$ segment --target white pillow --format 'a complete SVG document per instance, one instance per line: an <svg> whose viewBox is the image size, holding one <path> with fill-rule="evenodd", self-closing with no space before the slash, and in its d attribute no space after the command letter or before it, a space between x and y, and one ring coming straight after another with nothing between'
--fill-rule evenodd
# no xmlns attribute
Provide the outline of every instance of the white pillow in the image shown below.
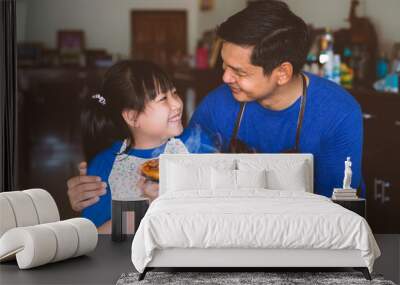
<svg viewBox="0 0 400 285"><path fill-rule="evenodd" d="M236 172L237 180L236 178L238 188L267 188L267 180L266 171L265 169L257 171L258 170L236 170Z"/></svg>
<svg viewBox="0 0 400 285"><path fill-rule="evenodd" d="M267 189L279 190L300 191L306 192L308 183L307 184L308 178L306 168L306 164L302 163L297 165L297 167L284 169L275 169L267 170Z"/></svg>
<svg viewBox="0 0 400 285"><path fill-rule="evenodd" d="M167 166L168 178L167 183L167 187L168 191L181 191L197 189L211 189L211 180L210 167L200 166L187 166L170 162L169 162Z"/></svg>
<svg viewBox="0 0 400 285"><path fill-rule="evenodd" d="M229 190L236 190L236 184L237 186L236 179L236 170L226 169L217 169L213 167L212 169L211 167L211 173L212 189L215 190L222 190L220 189Z"/></svg>
<svg viewBox="0 0 400 285"><path fill-rule="evenodd" d="M266 188L267 186L266 171L264 170L257 171L249 170L240 170L218 169L212 168L211 172L212 188L214 190L237 190L241 188Z"/></svg>
<svg viewBox="0 0 400 285"><path fill-rule="evenodd" d="M261 159L240 159L238 162L238 166L239 170L248 170L257 171L264 168L266 172L267 189L278 190L301 191L306 191L311 188L310 173L309 164L305 161L286 159L263 160Z"/></svg>

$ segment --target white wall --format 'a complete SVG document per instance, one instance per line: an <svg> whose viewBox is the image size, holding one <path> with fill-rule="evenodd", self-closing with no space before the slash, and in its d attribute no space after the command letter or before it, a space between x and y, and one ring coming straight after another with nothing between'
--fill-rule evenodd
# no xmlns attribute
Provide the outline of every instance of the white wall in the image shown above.
<svg viewBox="0 0 400 285"><path fill-rule="evenodd" d="M248 0L215 0L215 4L214 9L207 11L199 11L198 26L198 34L200 38L204 31L211 30L224 21L232 15L245 8Z"/></svg>
<svg viewBox="0 0 400 285"><path fill-rule="evenodd" d="M86 47L91 48L105 48L113 54L119 53L123 55L129 55L131 43L130 34L130 10L135 9L179 9L186 10L188 14L188 42L189 52L193 53L198 39L205 30L212 29L228 17L246 6L247 0L215 0L214 10L200 12L198 0L17 0L17 15L26 19L24 20L17 19L18 39L30 41L40 41L51 47L55 47L57 29L84 29L86 37ZM358 8L358 15L368 17L375 26L381 48L386 51L390 51L393 42L400 42L400 0L361 0L361 4ZM347 21L351 0L285 0L294 12L316 27L330 27L335 29L349 26Z"/></svg>
<svg viewBox="0 0 400 285"><path fill-rule="evenodd" d="M28 26L26 40L31 41L39 41L43 42L50 47L56 47L57 30L64 29L83 29L85 33L86 47L91 48L104 48L113 54L118 53L124 55L129 55L131 46L130 13L132 9L163 9L186 10L188 18L188 45L190 52L195 49L196 41L198 30L198 9L197 0L84 0L34 0L34 2L30 2L27 19Z"/></svg>
<svg viewBox="0 0 400 285"><path fill-rule="evenodd" d="M357 15L361 17L365 17L369 18L375 27L378 37L379 46L382 51L390 52L394 42L400 42L400 0L360 0L360 4L357 8ZM308 23L312 24L316 27L329 27L333 29L344 28L348 28L350 24L346 21L349 15L351 0L284 0L296 14L300 16Z"/></svg>
<svg viewBox="0 0 400 285"><path fill-rule="evenodd" d="M135 9L142 9L155 10L159 9L186 10L188 18L188 47L190 53L194 53L198 38L200 38L205 30L213 29L221 22L231 15L242 9L246 6L246 0L215 0L214 8L209 11L200 11L198 0L32 0L17 0L17 2L22 3L21 7L28 6L26 18L26 36L21 33L21 40L44 42L48 47L55 48L57 30L64 29L84 29L87 48L105 48L113 54L129 55L131 43L130 34L130 10ZM18 18L24 17L23 9L19 9Z"/></svg>
<svg viewBox="0 0 400 285"><path fill-rule="evenodd" d="M348 28L350 23L346 22L347 17L348 18L351 0L347 0L283 0L288 4L292 11L305 20L306 23L311 24L316 27L328 27L334 29L344 28ZM363 11L362 7L359 7L359 11ZM364 6L364 3L360 4Z"/></svg>
<svg viewBox="0 0 400 285"><path fill-rule="evenodd" d="M383 50L387 52L391 52L391 49L394 42L400 42L400 0L367 0L365 13L370 19L374 25L378 35L378 39L380 46Z"/></svg>

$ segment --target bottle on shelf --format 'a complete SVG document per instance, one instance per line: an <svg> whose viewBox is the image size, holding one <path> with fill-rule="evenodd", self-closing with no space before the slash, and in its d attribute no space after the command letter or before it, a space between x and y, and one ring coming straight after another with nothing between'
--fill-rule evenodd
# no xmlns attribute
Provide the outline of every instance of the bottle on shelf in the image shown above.
<svg viewBox="0 0 400 285"><path fill-rule="evenodd" d="M333 35L331 32L330 28L326 28L325 31L325 33L321 36L320 47L321 52L331 50L333 51L333 47L334 41Z"/></svg>
<svg viewBox="0 0 400 285"><path fill-rule="evenodd" d="M343 52L343 60L341 63L340 68L341 72L340 81L342 86L346 88L352 88L353 84L354 72L352 66L352 52L350 48L346 47Z"/></svg>
<svg viewBox="0 0 400 285"><path fill-rule="evenodd" d="M385 53L381 53L381 55L378 59L376 68L377 78L380 79L384 78L389 72L389 62L387 58Z"/></svg>
<svg viewBox="0 0 400 285"><path fill-rule="evenodd" d="M208 62L208 49L206 45L203 41L199 41L198 44L196 51L195 57L196 67L198 69L206 69L209 67Z"/></svg>
<svg viewBox="0 0 400 285"><path fill-rule="evenodd" d="M335 56L333 48L334 40L333 34L331 32L329 28L328 29L327 27L325 32L321 37L320 44L320 48L319 61L322 66L322 76L332 81L335 81L334 77L335 61Z"/></svg>
<svg viewBox="0 0 400 285"><path fill-rule="evenodd" d="M319 76L321 75L319 61L320 41L314 41L311 46L308 54L307 57L306 63L303 70Z"/></svg>
<svg viewBox="0 0 400 285"><path fill-rule="evenodd" d="M307 57L306 63L305 64L303 68L303 70L319 76L320 74L320 69L317 58L317 55L311 52L310 52Z"/></svg>
<svg viewBox="0 0 400 285"><path fill-rule="evenodd" d="M392 68L392 72L400 74L400 43L399 45L399 49L393 52Z"/></svg>
<svg viewBox="0 0 400 285"><path fill-rule="evenodd" d="M332 80L333 81L338 84L340 85L341 83L341 59L339 54L335 54L334 57L333 63Z"/></svg>

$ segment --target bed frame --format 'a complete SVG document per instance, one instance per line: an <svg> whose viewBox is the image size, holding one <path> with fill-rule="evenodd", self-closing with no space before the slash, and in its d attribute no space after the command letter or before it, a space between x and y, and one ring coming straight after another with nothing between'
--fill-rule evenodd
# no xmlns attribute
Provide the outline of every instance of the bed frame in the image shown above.
<svg viewBox="0 0 400 285"><path fill-rule="evenodd" d="M143 280L147 272L157 268L231 268L241 272L251 268L289 268L306 268L326 268L349 267L362 272L367 281L372 279L359 250L337 250L303 249L239 249L235 248L219 249L213 249L172 248L170 249L156 250L152 260L145 269L139 276L139 280Z"/></svg>
<svg viewBox="0 0 400 285"><path fill-rule="evenodd" d="M156 268L231 268L238 271L245 271L251 268L328 268L349 267L362 272L367 281L372 279L359 250L340 250L318 249L270 249L236 248L210 248L206 249L190 248L169 248L155 250L153 258L149 263L143 272L139 276L139 280L143 280L147 272ZM290 159L306 161L309 165L309 181L313 181L313 156L310 154L197 154L193 155L161 155L160 162L160 195L166 190L166 182L168 178L166 168L167 161L187 159L202 163L205 161L215 160L219 160L227 162L242 158L273 159ZM313 192L313 183L309 184L308 192Z"/></svg>

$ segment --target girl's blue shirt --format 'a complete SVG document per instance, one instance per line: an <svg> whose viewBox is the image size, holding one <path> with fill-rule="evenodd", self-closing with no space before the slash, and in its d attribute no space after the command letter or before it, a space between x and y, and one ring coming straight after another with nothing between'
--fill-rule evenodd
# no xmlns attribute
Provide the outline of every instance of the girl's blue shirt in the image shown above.
<svg viewBox="0 0 400 285"><path fill-rule="evenodd" d="M99 176L103 182L107 182L106 194L98 198L100 198L98 202L86 208L82 212L82 216L89 219L98 227L111 219L111 204L112 200L109 182L109 177L118 153L119 153L123 143L122 141L116 141L113 145L96 155L89 163L87 171L87 175L92 176ZM207 133L198 126L191 128L186 128L182 134L176 138L180 139L183 142L190 153L213 153L218 151L215 143L210 134ZM148 159L156 158L164 152L166 144L164 144L156 148L148 149L131 149L127 154L141 158Z"/></svg>

